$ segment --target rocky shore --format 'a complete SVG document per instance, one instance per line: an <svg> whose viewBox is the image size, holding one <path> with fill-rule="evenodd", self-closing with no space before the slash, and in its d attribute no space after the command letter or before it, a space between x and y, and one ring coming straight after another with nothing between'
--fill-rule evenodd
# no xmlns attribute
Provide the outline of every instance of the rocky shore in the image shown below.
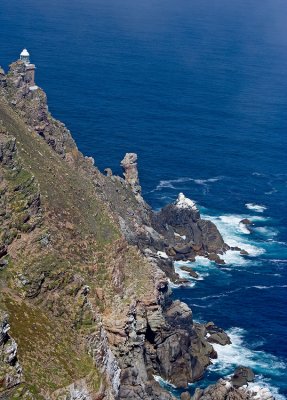
<svg viewBox="0 0 287 400"><path fill-rule="evenodd" d="M49 112L45 93L33 84L24 62L18 61L11 65L7 75L0 68L0 219L1 223L0 250L0 399L50 399L69 400L116 399L173 400L173 396L158 384L154 376L159 376L179 388L187 388L188 384L200 380L208 367L217 356L212 344L228 345L230 340L227 334L211 322L204 324L194 323L190 307L177 300L172 302L169 281L182 283L174 268L174 261L194 261L196 256L203 256L219 264L225 263L221 257L229 248L213 222L202 219L196 204L181 193L176 201L155 213L143 199L138 174L136 153L127 153L121 163L124 177L115 176L108 167L103 175L96 167L93 159L85 157L78 150L68 129L60 122L54 119ZM249 391L237 387L233 381L220 380L216 385L195 393L192 399L271 399L257 392L256 397Z"/></svg>

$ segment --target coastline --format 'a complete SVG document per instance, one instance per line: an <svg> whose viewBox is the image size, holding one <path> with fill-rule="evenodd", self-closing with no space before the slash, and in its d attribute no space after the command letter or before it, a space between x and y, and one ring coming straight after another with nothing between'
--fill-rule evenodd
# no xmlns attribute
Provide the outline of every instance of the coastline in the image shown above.
<svg viewBox="0 0 287 400"><path fill-rule="evenodd" d="M80 170L84 175L95 177L98 196L108 203L114 217L118 216L119 226L129 245L137 245L145 261L153 265L157 275L155 281L157 291L153 298L149 299L137 308L133 306L133 320L127 324L127 320L119 321L119 326L115 328L110 320L103 321L103 326L116 358L122 363L121 370L125 369L118 387L123 398L136 395L129 392L133 378L129 361L119 355L126 348L133 352L136 347L148 349L148 361L140 360L141 368L148 366L147 376L141 375L142 371L136 372L140 380L140 391L146 390L144 380L150 377L151 372L160 371L163 378L171 378L178 386L187 386L189 379L196 381L202 377L206 368L210 363L210 359L215 357L214 350L202 330L204 326L194 324L191 310L182 302L171 302L166 276L158 271L162 270L172 280L178 280L173 267L174 260L186 262L202 256L206 262L217 262L218 268L228 261L223 260L227 253L232 255L240 253L241 248L234 249L239 243L226 244L213 223L202 218L194 202L180 194L176 202L169 205L158 213L154 213L142 198L137 169L137 156L129 152L122 162L125 179L113 175L111 171L106 171L106 177L102 176L93 165L93 160L85 158L75 150L75 145L66 128L48 117L46 126L40 126L36 116L37 112L41 111L41 119L45 112L46 98L43 92L28 92L28 99L23 100L23 92L27 96L27 83L15 85L15 78L23 72L22 65L18 63L3 86L5 92L8 83L10 100L17 110L26 114L26 124L36 130L46 143L72 168ZM167 355L174 346L175 339L178 353L172 363ZM177 361L179 367L186 362L186 370L182 377L177 372ZM121 291L122 279L118 271L115 281ZM136 326L139 315L145 322L145 328ZM110 380L119 380L118 371ZM195 337L195 341L191 344L186 338ZM189 359L184 361L181 353L188 355ZM173 336L173 342L168 343L168 336ZM155 383L150 379L150 385L154 388ZM159 396L164 396L158 387ZM131 319L131 309L127 315ZM161 256L168 253L167 257ZM239 256L244 260L244 255ZM194 366L194 358L197 364ZM159 364L156 358L160 359ZM157 349L161 347L161 352Z"/></svg>

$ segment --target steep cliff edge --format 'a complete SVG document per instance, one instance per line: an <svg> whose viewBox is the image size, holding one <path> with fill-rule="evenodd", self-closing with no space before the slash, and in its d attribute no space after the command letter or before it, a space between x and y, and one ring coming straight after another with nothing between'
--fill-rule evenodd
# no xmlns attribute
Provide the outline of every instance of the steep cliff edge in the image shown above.
<svg viewBox="0 0 287 400"><path fill-rule="evenodd" d="M178 387L186 387L188 383L200 379L216 354L208 340L208 327L193 322L191 310L183 303L171 301L167 275L172 279L177 279L173 266L173 260L193 259L197 254L218 256L228 248L215 226L210 222L202 220L195 206L181 196L178 201L155 214L142 198L137 172L136 155L128 154L122 162L125 179L115 176L108 170L106 176L99 172L92 159L84 157L78 150L67 128L49 114L45 92L32 84L23 61L13 63L7 75L0 71L0 277L1 298L0 307L4 322L10 317L11 335L0 343L0 355L5 353L9 341L17 344L17 356L9 366L2 356L0 370L0 399L121 399L172 400L172 396L163 390L153 377L158 374Z"/></svg>

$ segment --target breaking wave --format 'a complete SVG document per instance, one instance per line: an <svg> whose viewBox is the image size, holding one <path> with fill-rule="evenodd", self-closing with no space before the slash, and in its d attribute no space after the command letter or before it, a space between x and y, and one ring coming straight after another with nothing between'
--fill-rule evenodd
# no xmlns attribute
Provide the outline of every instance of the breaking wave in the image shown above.
<svg viewBox="0 0 287 400"><path fill-rule="evenodd" d="M247 209L257 212L263 213L267 208L266 206L262 205L258 205L254 203L246 203L245 205Z"/></svg>
<svg viewBox="0 0 287 400"><path fill-rule="evenodd" d="M218 355L218 359L214 360L210 369L214 371L220 371L220 373L226 376L230 375L237 366L241 365L252 368L256 374L256 380L255 385L268 387L276 399L277 400L282 400L286 397L280 394L279 393L278 388L267 383L269 379L262 376L271 376L275 381L283 378L286 367L285 363L274 355L261 351L252 350L248 348L244 340L246 333L242 328L234 327L227 331L232 343L231 345L221 346L217 344L212 344ZM270 367L272 364L272 370Z"/></svg>

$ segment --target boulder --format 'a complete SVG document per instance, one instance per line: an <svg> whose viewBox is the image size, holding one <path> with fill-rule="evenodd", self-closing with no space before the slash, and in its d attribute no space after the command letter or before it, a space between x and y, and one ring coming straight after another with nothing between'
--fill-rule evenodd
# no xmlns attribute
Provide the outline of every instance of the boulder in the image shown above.
<svg viewBox="0 0 287 400"><path fill-rule="evenodd" d="M255 375L253 371L248 367L240 366L236 368L233 375L231 379L233 386L238 388L240 387L248 384L248 382L253 382L255 378Z"/></svg>
<svg viewBox="0 0 287 400"><path fill-rule="evenodd" d="M191 246L187 245L185 246L175 246L174 249L176 253L183 254L187 254L191 252L192 250Z"/></svg>
<svg viewBox="0 0 287 400"><path fill-rule="evenodd" d="M231 344L231 341L229 337L224 331L224 330L218 327L212 322L209 322L205 324L206 331L208 334L208 335L207 339L209 343L214 343L219 344L223 346L229 344Z"/></svg>
<svg viewBox="0 0 287 400"><path fill-rule="evenodd" d="M226 333L222 331L223 332L214 333L209 336L207 340L209 341L207 342L219 344L223 346L228 345L226 344L231 344L231 341L229 337Z"/></svg>
<svg viewBox="0 0 287 400"><path fill-rule="evenodd" d="M181 266L180 265L180 269L183 271L188 272L189 275L194 278L198 278L199 276L191 267Z"/></svg>
<svg viewBox="0 0 287 400"><path fill-rule="evenodd" d="M191 398L190 394L188 392L185 392L181 393L180 399L183 400L190 400Z"/></svg>
<svg viewBox="0 0 287 400"><path fill-rule="evenodd" d="M243 219L238 223L246 225L251 225L252 223L249 219L245 218Z"/></svg>

